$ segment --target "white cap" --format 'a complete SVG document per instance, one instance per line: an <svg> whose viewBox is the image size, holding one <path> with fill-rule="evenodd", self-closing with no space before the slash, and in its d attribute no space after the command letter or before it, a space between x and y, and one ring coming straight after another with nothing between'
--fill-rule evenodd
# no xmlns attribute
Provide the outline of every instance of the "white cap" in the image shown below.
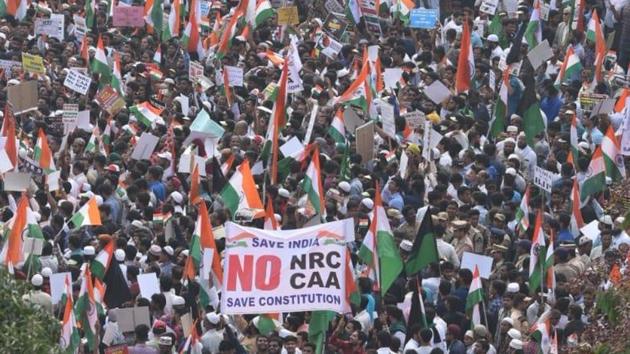
<svg viewBox="0 0 630 354"><path fill-rule="evenodd" d="M181 251L181 255L185 256L186 258L189 254L189 250L186 249Z"/></svg>
<svg viewBox="0 0 630 354"><path fill-rule="evenodd" d="M411 241L407 240L402 240L400 244L399 248L404 251L409 252L411 251L413 247L413 243Z"/></svg>
<svg viewBox="0 0 630 354"><path fill-rule="evenodd" d="M170 246L166 246L162 249L170 256L173 256L174 252L173 248Z"/></svg>
<svg viewBox="0 0 630 354"><path fill-rule="evenodd" d="M149 252L154 255L157 256L159 256L160 255L162 250L160 246L153 244L155 245L151 245Z"/></svg>
<svg viewBox="0 0 630 354"><path fill-rule="evenodd" d="M516 176L517 173L515 169L510 167L506 169L505 174L513 176Z"/></svg>
<svg viewBox="0 0 630 354"><path fill-rule="evenodd" d="M166 151L165 152L159 153L156 155L160 158L162 158L171 161L172 159L172 154L170 152Z"/></svg>
<svg viewBox="0 0 630 354"><path fill-rule="evenodd" d="M513 326L514 321L513 320L511 317L506 317L501 320L501 322L505 322L508 323Z"/></svg>
<svg viewBox="0 0 630 354"><path fill-rule="evenodd" d="M90 256L95 255L95 248L92 246L85 246L83 249L83 254L87 256Z"/></svg>
<svg viewBox="0 0 630 354"><path fill-rule="evenodd" d="M512 339L509 344L509 347L514 349L521 350L523 349L523 343L521 340L517 339Z"/></svg>
<svg viewBox="0 0 630 354"><path fill-rule="evenodd" d="M43 283L43 279L42 275L38 274L35 274L31 279L31 281L32 285L38 287L42 285Z"/></svg>
<svg viewBox="0 0 630 354"><path fill-rule="evenodd" d="M361 202L362 205L371 210L372 210L373 206L374 206L374 202L369 198L363 198Z"/></svg>
<svg viewBox="0 0 630 354"><path fill-rule="evenodd" d="M211 313L206 314L206 319L211 323L215 325L218 324L221 318L220 315L214 312L209 312Z"/></svg>
<svg viewBox="0 0 630 354"><path fill-rule="evenodd" d="M285 198L289 198L290 197L290 193L287 189L283 188L280 188L278 191L278 195L281 197Z"/></svg>
<svg viewBox="0 0 630 354"><path fill-rule="evenodd" d="M172 300L172 305L175 306L181 305L181 306L185 305L185 299L183 297L179 296L174 296Z"/></svg>
<svg viewBox="0 0 630 354"><path fill-rule="evenodd" d="M41 275L47 278L50 278L53 273L50 267L44 267L41 271Z"/></svg>
<svg viewBox="0 0 630 354"><path fill-rule="evenodd" d="M603 216L599 218L599 221L604 224L608 225L613 226L613 222L611 216L609 215L603 215Z"/></svg>
<svg viewBox="0 0 630 354"><path fill-rule="evenodd" d="M488 35L486 39L488 40L486 41L493 42L499 42L499 39L497 35L495 34L492 34Z"/></svg>
<svg viewBox="0 0 630 354"><path fill-rule="evenodd" d="M508 132L510 132L517 133L518 131L518 127L513 125L511 125L506 128L507 133Z"/></svg>
<svg viewBox="0 0 630 354"><path fill-rule="evenodd" d="M351 189L351 188L350 184L346 181L343 181L338 184L339 189L345 192L345 193L349 193Z"/></svg>
<svg viewBox="0 0 630 354"><path fill-rule="evenodd" d="M116 250L114 253L115 259L119 262L123 262L125 259L126 254L124 250L120 249L116 249Z"/></svg>
<svg viewBox="0 0 630 354"><path fill-rule="evenodd" d="M519 161L521 161L520 157L516 154L511 154L508 156L508 160L515 159Z"/></svg>
<svg viewBox="0 0 630 354"><path fill-rule="evenodd" d="M506 333L513 339L521 339L521 332L518 330L514 328L512 328Z"/></svg>
<svg viewBox="0 0 630 354"><path fill-rule="evenodd" d="M507 287L507 292L512 293L516 293L520 291L520 287L518 283L512 282L514 283L509 283Z"/></svg>
<svg viewBox="0 0 630 354"><path fill-rule="evenodd" d="M175 203L180 204L183 202L183 196L180 192L176 191L175 191L170 194L170 197Z"/></svg>

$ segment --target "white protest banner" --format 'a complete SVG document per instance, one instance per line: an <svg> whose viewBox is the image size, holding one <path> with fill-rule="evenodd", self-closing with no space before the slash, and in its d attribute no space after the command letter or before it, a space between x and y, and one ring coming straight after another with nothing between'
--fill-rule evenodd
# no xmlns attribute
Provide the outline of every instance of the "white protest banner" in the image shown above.
<svg viewBox="0 0 630 354"><path fill-rule="evenodd" d="M83 38L88 31L85 18L74 14L73 18L74 26L74 37L75 35L77 41L81 42Z"/></svg>
<svg viewBox="0 0 630 354"><path fill-rule="evenodd" d="M291 44L289 52L287 56L288 64L288 72L287 93L294 93L299 92L304 90L302 80L299 73L302 68L302 63L300 58L298 49L297 44L297 38L292 35L291 38Z"/></svg>
<svg viewBox="0 0 630 354"><path fill-rule="evenodd" d="M148 160L151 156L153 152L159 141L159 138L149 133L143 132L134 149L132 153L131 158L137 160L144 160L142 159Z"/></svg>
<svg viewBox="0 0 630 354"><path fill-rule="evenodd" d="M243 85L243 68L234 66L226 66L228 65L224 66L224 70L227 70L227 75L229 83L230 86L233 87L238 86L242 87Z"/></svg>
<svg viewBox="0 0 630 354"><path fill-rule="evenodd" d="M226 242L221 299L221 311L226 314L251 314L327 310L343 313L347 308L345 289L346 243L352 236L354 227L352 219L343 220L294 230L275 231L246 227L230 222L226 223Z"/></svg>
<svg viewBox="0 0 630 354"><path fill-rule="evenodd" d="M480 276L485 279L489 278L491 274L493 259L492 257L484 256L469 252L464 252L463 255L460 268L464 269L468 269L474 271L475 264L478 267Z"/></svg>
<svg viewBox="0 0 630 354"><path fill-rule="evenodd" d="M550 58L553 56L553 52L547 40L545 40L539 44L528 52L527 56L533 68L536 69Z"/></svg>
<svg viewBox="0 0 630 354"><path fill-rule="evenodd" d="M395 113L394 106L386 102L381 102L380 105L381 114L382 122L382 127L385 133L391 137L395 139L396 134Z"/></svg>
<svg viewBox="0 0 630 354"><path fill-rule="evenodd" d="M422 124L425 119L425 115L423 112L419 111L411 111L413 112L408 112L404 114L403 115L407 123L411 128L415 130L417 128L422 125Z"/></svg>
<svg viewBox="0 0 630 354"><path fill-rule="evenodd" d="M399 173L401 178L406 178L406 174L409 160L407 155L404 150L401 153L399 169Z"/></svg>
<svg viewBox="0 0 630 354"><path fill-rule="evenodd" d="M65 283L66 277L71 278L71 272L65 272L61 273L53 273L50 277L50 293L53 306L60 301L62 296L65 292Z"/></svg>
<svg viewBox="0 0 630 354"><path fill-rule="evenodd" d="M152 295L161 293L160 292L159 282L156 273L146 273L137 275L137 280L140 290L141 295L143 298L150 299Z"/></svg>
<svg viewBox="0 0 630 354"><path fill-rule="evenodd" d="M552 185L554 181L561 177L557 174L539 167L535 165L534 174L534 185L535 185L548 192L551 193Z"/></svg>
<svg viewBox="0 0 630 354"><path fill-rule="evenodd" d="M44 34L62 41L64 40L64 15L60 14L51 14L49 19L41 18L35 19L34 30L35 35Z"/></svg>
<svg viewBox="0 0 630 354"><path fill-rule="evenodd" d="M85 75L76 70L69 70L64 82L64 86L69 88L74 91L83 95L86 95L92 80L90 76Z"/></svg>
<svg viewBox="0 0 630 354"><path fill-rule="evenodd" d="M383 75L384 83L386 89L396 89L397 87L403 72L401 68L386 68Z"/></svg>

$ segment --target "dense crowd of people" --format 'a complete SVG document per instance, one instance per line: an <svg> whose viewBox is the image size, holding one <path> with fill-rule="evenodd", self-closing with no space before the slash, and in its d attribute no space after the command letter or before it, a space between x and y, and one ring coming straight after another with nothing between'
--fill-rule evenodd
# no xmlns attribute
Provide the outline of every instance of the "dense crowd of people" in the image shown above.
<svg viewBox="0 0 630 354"><path fill-rule="evenodd" d="M628 124L629 5L623 0L532 1L338 0L252 0L48 1L6 0L0 10L0 104L4 104L1 144L3 250L0 260L16 278L31 282L33 290L22 298L60 321L60 349L69 352L175 353L382 353L427 354L592 352L596 345L582 335L598 321L596 295L623 282L630 246L625 159ZM348 218L354 219L354 242L347 243L360 296L348 313L303 312L270 314L225 315L219 305L221 285L200 275L194 246L201 228L210 229L217 256L224 255L226 222L268 229L292 230ZM383 259L375 269L362 252L366 235L374 229L394 242L393 254L375 253ZM372 274L389 270L390 258L404 265L387 285ZM155 272L158 290L147 299L138 278ZM23 88L35 81L35 103L24 108ZM50 20L59 25L61 34L40 30ZM70 74L89 79L84 93ZM43 60L41 72L25 53ZM322 185L318 187L310 173L312 164ZM124 308L139 312L130 323ZM310 198L321 191L321 205ZM375 221L380 208L386 216ZM254 187L239 182L252 179Z"/></svg>

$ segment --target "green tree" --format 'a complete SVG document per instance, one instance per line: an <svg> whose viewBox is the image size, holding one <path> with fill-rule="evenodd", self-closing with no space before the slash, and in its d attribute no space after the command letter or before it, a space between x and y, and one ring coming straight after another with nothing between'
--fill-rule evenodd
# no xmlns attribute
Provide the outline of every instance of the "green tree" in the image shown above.
<svg viewBox="0 0 630 354"><path fill-rule="evenodd" d="M4 267L0 267L0 346L4 352L19 353L50 353L58 351L58 341L60 330L60 322L42 309L27 304L22 301L22 295L27 294L31 288L29 283L14 280Z"/></svg>

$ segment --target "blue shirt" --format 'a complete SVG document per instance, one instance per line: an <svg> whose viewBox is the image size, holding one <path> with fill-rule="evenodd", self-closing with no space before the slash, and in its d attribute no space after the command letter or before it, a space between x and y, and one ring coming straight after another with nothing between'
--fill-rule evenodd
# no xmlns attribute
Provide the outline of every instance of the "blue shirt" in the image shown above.
<svg viewBox="0 0 630 354"><path fill-rule="evenodd" d="M508 94L508 112L506 116L509 117L517 111L521 98L523 94L523 89L520 82L518 78L511 76L509 81L512 89L512 94Z"/></svg>
<svg viewBox="0 0 630 354"><path fill-rule="evenodd" d="M153 181L149 183L149 188L160 202L164 201L166 198L166 189L163 183L159 181Z"/></svg>
<svg viewBox="0 0 630 354"><path fill-rule="evenodd" d="M547 122L551 122L558 116L561 107L563 103L561 99L556 95L555 97L551 97L545 96L542 100L540 105L542 110L547 116Z"/></svg>
<svg viewBox="0 0 630 354"><path fill-rule="evenodd" d="M559 231L556 242L559 243L560 243L564 241L574 242L574 237L570 230L566 229L563 229Z"/></svg>

